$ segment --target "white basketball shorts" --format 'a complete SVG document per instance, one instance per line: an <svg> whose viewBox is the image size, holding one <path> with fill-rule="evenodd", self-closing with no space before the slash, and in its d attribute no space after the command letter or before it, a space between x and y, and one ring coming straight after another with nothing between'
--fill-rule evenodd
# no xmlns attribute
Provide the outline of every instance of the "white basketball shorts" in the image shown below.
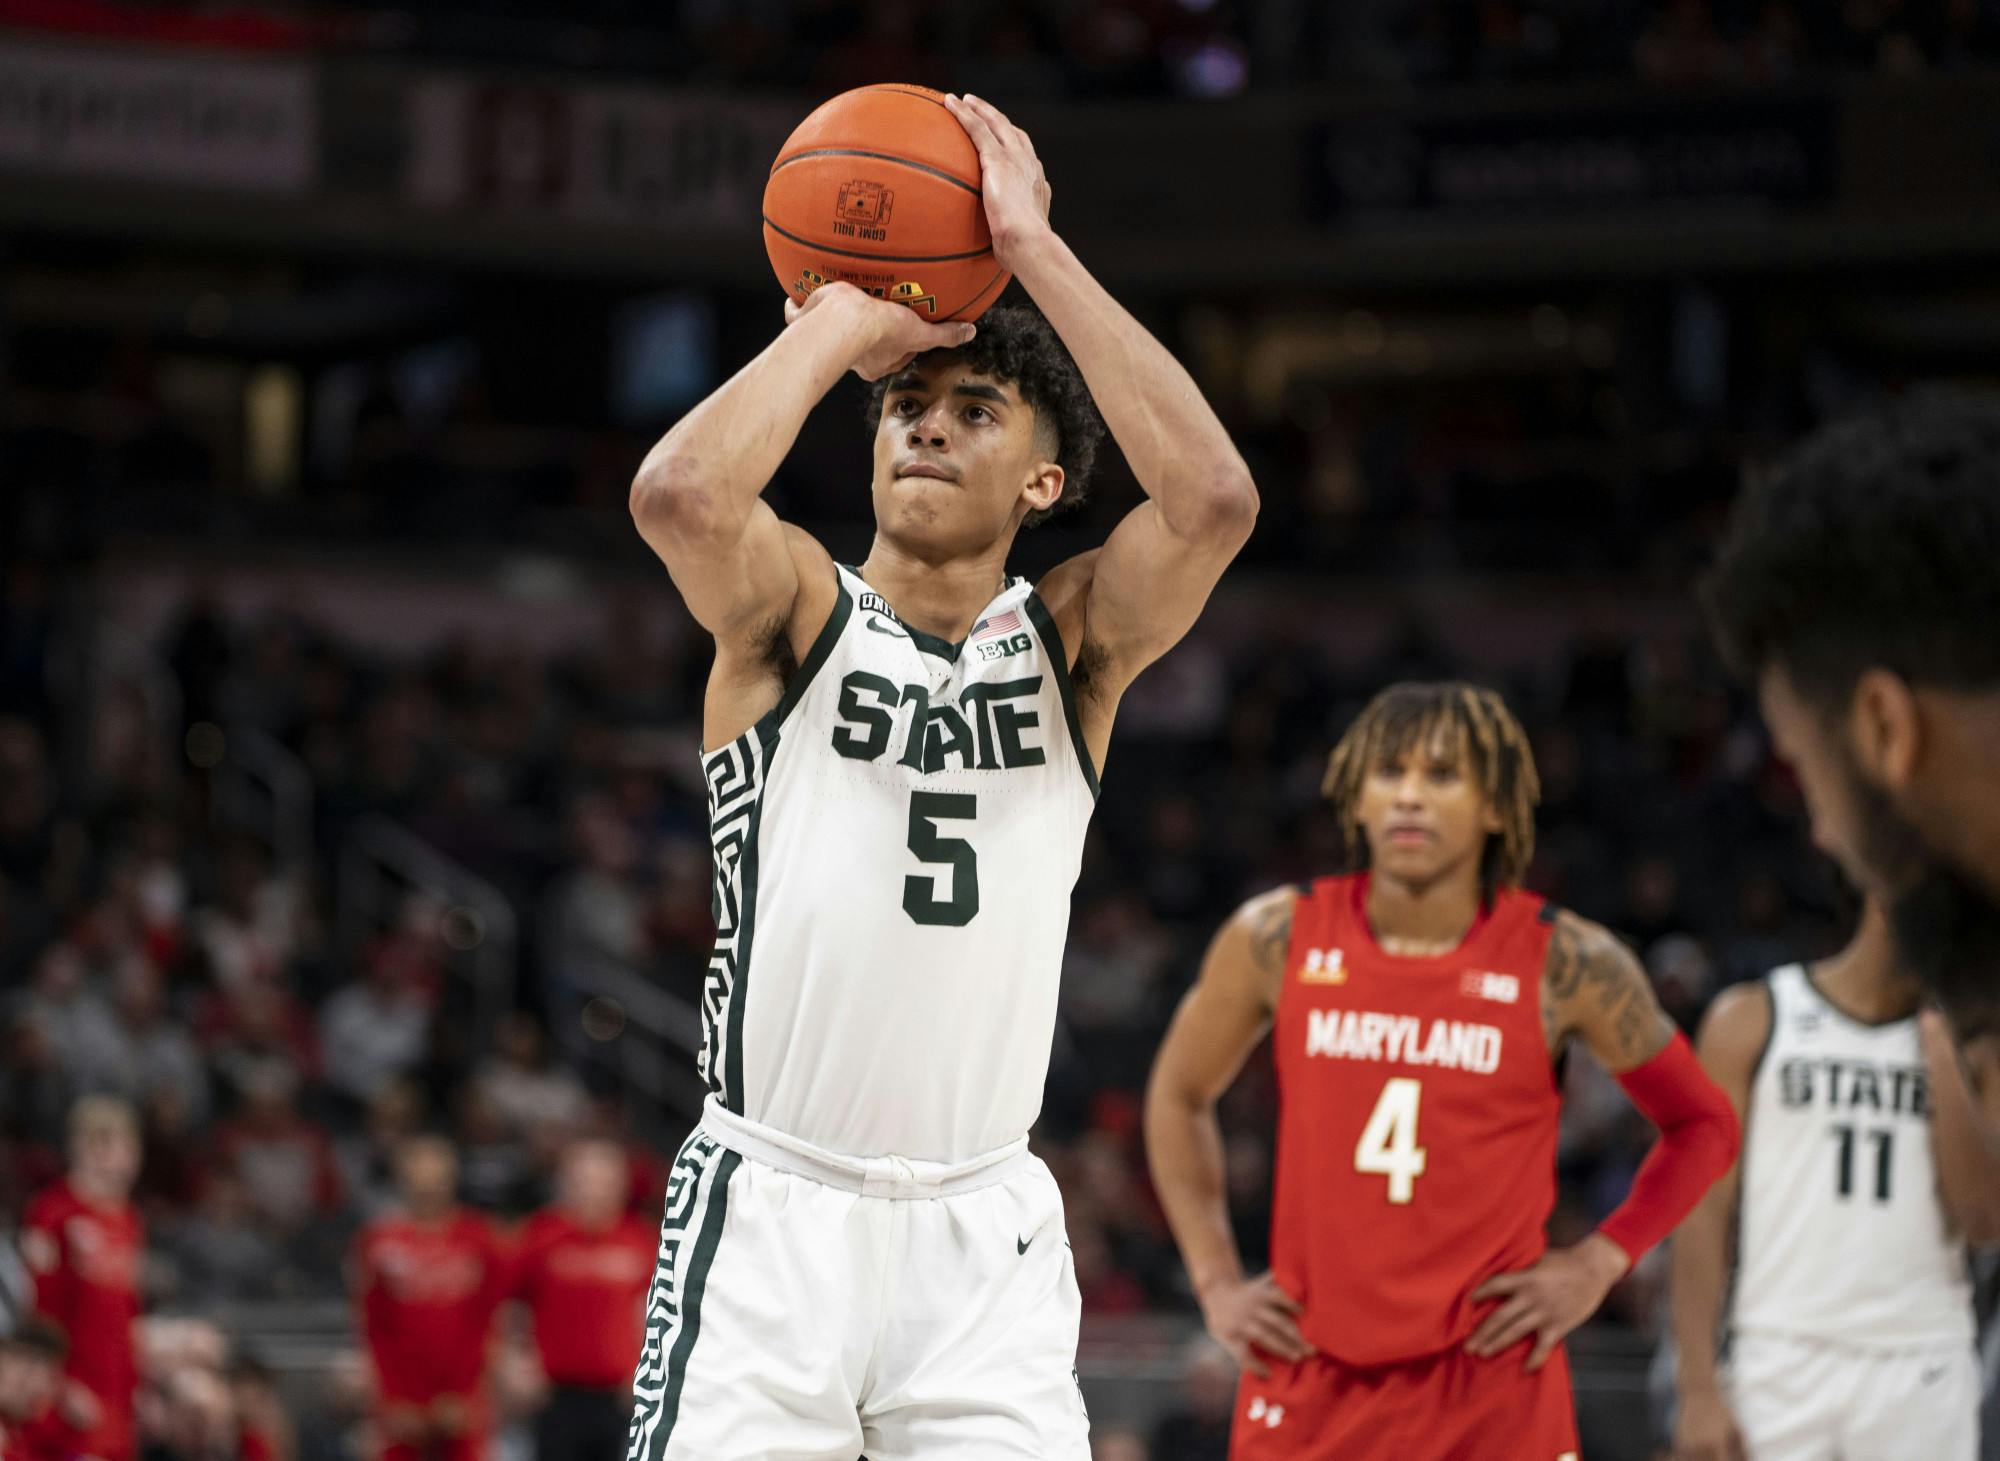
<svg viewBox="0 0 2000 1461"><path fill-rule="evenodd" d="M1735 1337L1725 1390L1752 1461L1978 1461L1980 1374L1972 1348L1876 1352L1760 1333Z"/></svg>
<svg viewBox="0 0 2000 1461"><path fill-rule="evenodd" d="M857 1160L826 1153L720 1109L713 1100L674 1162L635 1395L627 1461L904 1461L937 1457L1089 1461L1088 1423L1074 1366L1081 1306L1056 1181L1022 1141L966 1163L948 1165L895 1158Z"/></svg>

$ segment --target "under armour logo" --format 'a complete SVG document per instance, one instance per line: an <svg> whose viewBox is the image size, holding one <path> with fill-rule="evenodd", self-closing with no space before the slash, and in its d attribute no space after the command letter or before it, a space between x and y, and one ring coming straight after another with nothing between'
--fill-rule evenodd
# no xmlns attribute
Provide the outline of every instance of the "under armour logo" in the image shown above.
<svg viewBox="0 0 2000 1461"><path fill-rule="evenodd" d="M1326 949L1315 948L1307 951L1300 972L1301 982L1309 984L1343 984L1348 976L1344 966L1344 953L1340 948Z"/></svg>
<svg viewBox="0 0 2000 1461"><path fill-rule="evenodd" d="M1253 1423L1261 1421L1268 1428L1275 1428L1282 1423L1285 1412L1284 1406L1280 1404L1269 1404L1261 1397L1257 1397L1252 1400L1247 1412L1247 1418Z"/></svg>

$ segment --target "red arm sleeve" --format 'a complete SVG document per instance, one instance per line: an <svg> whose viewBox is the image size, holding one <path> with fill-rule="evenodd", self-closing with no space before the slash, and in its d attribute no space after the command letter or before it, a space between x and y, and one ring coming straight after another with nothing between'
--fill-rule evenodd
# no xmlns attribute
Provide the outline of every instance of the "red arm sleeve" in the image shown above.
<svg viewBox="0 0 2000 1461"><path fill-rule="evenodd" d="M1706 1074L1685 1037L1676 1033L1671 1042L1653 1059L1616 1077L1637 1108L1659 1128L1660 1135L1638 1170L1627 1198L1598 1228L1634 1261L1681 1223L1712 1184L1728 1172L1740 1149L1741 1128L1729 1099Z"/></svg>

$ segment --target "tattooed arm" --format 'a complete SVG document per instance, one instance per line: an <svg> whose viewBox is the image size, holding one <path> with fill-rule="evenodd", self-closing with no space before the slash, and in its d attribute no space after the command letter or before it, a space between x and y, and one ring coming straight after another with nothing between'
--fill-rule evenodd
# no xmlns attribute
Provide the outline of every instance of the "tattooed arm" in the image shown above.
<svg viewBox="0 0 2000 1461"><path fill-rule="evenodd" d="M1565 1335L1590 1316L1637 1257L1674 1227L1734 1161L1740 1132L1729 1099L1710 1081L1659 1006L1643 968L1627 948L1602 926L1559 912L1546 957L1542 988L1543 1029L1551 1050L1558 1052L1572 1035L1579 1037L1662 1133L1635 1178L1630 1196L1598 1229L1571 1248L1551 1250L1527 1270L1491 1277L1474 1290L1473 1298L1498 1300L1466 1344L1473 1355L1495 1356L1533 1335L1526 1366L1531 1371L1543 1364Z"/></svg>
<svg viewBox="0 0 2000 1461"><path fill-rule="evenodd" d="M1665 1049L1675 1028L1660 1007L1643 966L1626 945L1606 928L1565 911L1559 913L1546 956L1542 986L1543 1027L1552 1055L1560 1054L1570 1038L1579 1036L1604 1068L1615 1075L1644 1064Z"/></svg>
<svg viewBox="0 0 2000 1461"><path fill-rule="evenodd" d="M1268 1273L1246 1281L1229 1217L1223 1144L1214 1108L1271 1024L1282 985L1297 892L1284 887L1247 902L1214 937L1195 983L1180 1005L1154 1064L1144 1104L1146 1141L1153 1180L1209 1329L1241 1366L1266 1373L1257 1351L1291 1362L1311 1352L1293 1322L1300 1306L1278 1289Z"/></svg>

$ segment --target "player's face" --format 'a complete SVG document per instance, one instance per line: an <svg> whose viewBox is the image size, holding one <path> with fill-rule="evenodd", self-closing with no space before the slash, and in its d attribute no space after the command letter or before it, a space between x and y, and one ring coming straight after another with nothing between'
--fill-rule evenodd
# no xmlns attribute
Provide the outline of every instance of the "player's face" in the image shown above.
<svg viewBox="0 0 2000 1461"><path fill-rule="evenodd" d="M107 1122L83 1132L78 1139L75 1155L79 1173L96 1188L121 1194L128 1193L137 1179L141 1165L142 1151L137 1135L124 1125Z"/></svg>
<svg viewBox="0 0 2000 1461"><path fill-rule="evenodd" d="M1428 885L1469 866L1476 872L1486 838L1500 830L1500 823L1459 748L1441 733L1387 756L1374 769L1362 787L1359 814L1369 847L1371 866L1380 873L1417 885Z"/></svg>
<svg viewBox="0 0 2000 1461"><path fill-rule="evenodd" d="M456 1194L457 1171L455 1158L451 1148L443 1143L425 1140L409 1144L402 1152L399 1162L399 1175L404 1197L415 1208L432 1210L449 1206Z"/></svg>
<svg viewBox="0 0 2000 1461"><path fill-rule="evenodd" d="M878 528L890 537L944 556L982 551L1011 530L1028 511L1051 505L1060 492L1062 473L1041 450L1035 412L1013 385L977 373L963 361L948 358L934 363L917 362L896 376L885 393L874 445L873 496Z"/></svg>
<svg viewBox="0 0 2000 1461"><path fill-rule="evenodd" d="M1781 669L1764 675L1759 696L1776 748L1796 772L1810 815L1814 842L1841 865L1853 881L1887 908L1898 959L1937 1000L1952 1023L1991 1122L2000 1117L2000 904L1980 882L1942 856L1901 799L1863 767L1851 741L1847 719L1827 715L1802 698Z"/></svg>
<svg viewBox="0 0 2000 1461"><path fill-rule="evenodd" d="M629 1181L628 1166L616 1148L604 1143L585 1143L571 1148L564 1156L560 1180L562 1201L572 1211L590 1219L599 1219L614 1215L625 1206Z"/></svg>

